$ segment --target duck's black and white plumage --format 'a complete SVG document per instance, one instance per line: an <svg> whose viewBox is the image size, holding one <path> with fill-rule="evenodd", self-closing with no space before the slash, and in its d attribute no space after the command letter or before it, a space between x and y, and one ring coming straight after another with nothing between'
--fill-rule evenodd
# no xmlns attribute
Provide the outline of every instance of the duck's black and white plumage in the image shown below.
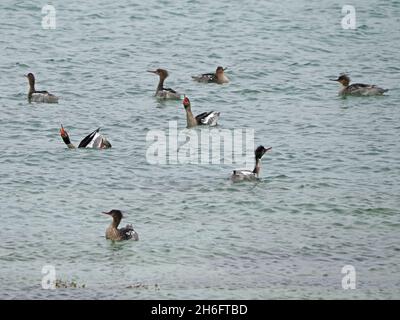
<svg viewBox="0 0 400 320"><path fill-rule="evenodd" d="M165 100L169 99L180 100L181 98L181 94L170 88L165 88L164 86L164 82L165 80L168 76L169 75L167 70L158 68L160 69L158 69L153 71L149 70L148 71L148 72L153 73L159 76L159 82L156 91L155 96L160 99Z"/></svg>
<svg viewBox="0 0 400 320"><path fill-rule="evenodd" d="M108 212L102 212L112 217L113 220L109 227L106 230L105 237L110 240L117 241L129 240L131 239L135 241L139 241L139 237L137 233L133 228L132 224L127 224L126 227L117 229L123 217L122 211L114 209Z"/></svg>
<svg viewBox="0 0 400 320"><path fill-rule="evenodd" d="M31 73L27 73L29 74L25 75L28 79L29 84L28 99L29 103L33 102L42 103L58 103L59 98L56 96L52 94L47 91L39 91L35 89L35 78L33 74Z"/></svg>
<svg viewBox="0 0 400 320"><path fill-rule="evenodd" d="M218 66L215 73L206 73L199 76L192 76L192 79L198 82L207 83L215 83L219 84L228 83L229 81L224 72L227 69L220 66Z"/></svg>
<svg viewBox="0 0 400 320"><path fill-rule="evenodd" d="M100 128L98 128L83 139L78 146L78 148L84 148L103 149L107 149L112 147L110 143L103 135L99 134L99 132ZM67 132L63 127L61 124L60 134L64 142L70 149L74 149L76 148L71 142L69 136Z"/></svg>
<svg viewBox="0 0 400 320"><path fill-rule="evenodd" d="M344 74L342 74L336 79L331 79L332 81L336 81L340 83L341 83L342 87L339 92L339 95L344 96L349 95L358 96L362 96L383 95L386 91L387 93L388 89L384 89L379 87L375 85L363 84L359 83L351 84L350 86L350 79L348 75Z"/></svg>
<svg viewBox="0 0 400 320"><path fill-rule="evenodd" d="M187 128L196 127L194 126L203 125L215 126L216 125L220 115L220 112L210 111L212 112L204 112L194 117L192 112L191 109L191 104L189 98L185 96L183 102L184 107L186 112L187 120Z"/></svg>
<svg viewBox="0 0 400 320"><path fill-rule="evenodd" d="M272 149L272 147L266 148L262 146L258 146L256 150L255 151L255 166L253 170L234 170L231 176L231 180L235 182L242 181L249 181L258 179L261 167L261 159L262 157L267 151Z"/></svg>

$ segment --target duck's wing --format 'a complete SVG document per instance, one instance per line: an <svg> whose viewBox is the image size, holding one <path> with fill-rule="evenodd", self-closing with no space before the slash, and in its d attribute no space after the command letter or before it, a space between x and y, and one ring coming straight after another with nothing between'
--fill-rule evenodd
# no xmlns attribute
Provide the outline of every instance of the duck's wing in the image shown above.
<svg viewBox="0 0 400 320"><path fill-rule="evenodd" d="M252 180L256 179L256 176L253 171L249 170L233 170L231 177L231 178L233 181Z"/></svg>
<svg viewBox="0 0 400 320"><path fill-rule="evenodd" d="M379 95L389 90L381 88L375 85L365 84L360 83L356 83L351 85L346 88L346 92L347 94L358 95Z"/></svg>
<svg viewBox="0 0 400 320"><path fill-rule="evenodd" d="M170 88L163 88L163 90L169 92L174 93L178 93L176 91Z"/></svg>
<svg viewBox="0 0 400 320"><path fill-rule="evenodd" d="M98 143L99 139L101 144L102 137L99 133L100 128L97 129L85 137L80 143L78 147L79 148L93 148L95 143Z"/></svg>
<svg viewBox="0 0 400 320"><path fill-rule="evenodd" d="M134 229L133 228L131 224L127 224L126 227L119 229L119 232L121 236L124 240L132 239L136 241L139 239L138 236L138 235Z"/></svg>
<svg viewBox="0 0 400 320"><path fill-rule="evenodd" d="M214 82L216 81L216 77L215 73L206 73L199 76L192 76L192 79L199 82Z"/></svg>
<svg viewBox="0 0 400 320"><path fill-rule="evenodd" d="M219 118L220 113L218 112L213 111L209 112L204 112L196 116L196 120L198 124L207 125L213 126L217 124L217 121Z"/></svg>

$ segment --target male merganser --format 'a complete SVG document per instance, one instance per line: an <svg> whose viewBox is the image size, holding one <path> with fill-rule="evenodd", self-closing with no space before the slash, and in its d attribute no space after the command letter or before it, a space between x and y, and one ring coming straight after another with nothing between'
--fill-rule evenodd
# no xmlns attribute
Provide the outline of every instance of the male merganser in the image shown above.
<svg viewBox="0 0 400 320"><path fill-rule="evenodd" d="M29 103L33 102L48 103L58 103L58 97L52 94L51 94L47 91L39 91L35 90L35 79L34 74L30 73L24 76L28 78L29 83L29 87L28 98Z"/></svg>
<svg viewBox="0 0 400 320"><path fill-rule="evenodd" d="M255 166L253 171L249 170L234 170L231 176L231 178L234 182L246 180L255 180L259 178L259 176L261 165L261 159L262 157L267 151L272 149L272 147L266 148L262 147L264 146L259 146L255 151Z"/></svg>
<svg viewBox="0 0 400 320"><path fill-rule="evenodd" d="M217 125L218 117L219 119L220 112L210 111L212 112L205 112L200 114L195 117L193 115L191 109L191 104L189 98L185 96L183 102L184 107L186 112L187 120L187 128L190 128L199 125L208 125L213 126Z"/></svg>
<svg viewBox="0 0 400 320"><path fill-rule="evenodd" d="M164 99L172 99L179 100L181 99L181 95L174 90L170 88L164 88L164 82L165 80L168 76L169 75L167 70L158 68L160 69L158 69L154 71L148 70L148 72L153 73L159 76L159 82L156 91L155 95L157 98Z"/></svg>
<svg viewBox="0 0 400 320"><path fill-rule="evenodd" d="M375 85L363 84L358 83L349 85L350 83L350 79L346 74L342 74L336 79L331 79L331 81L336 81L340 83L341 83L342 87L340 91L339 90L339 95L345 96L346 95L365 96L378 95L382 95L383 93L388 91L388 89L384 89L379 87Z"/></svg>
<svg viewBox="0 0 400 320"><path fill-rule="evenodd" d="M83 139L78 146L78 148L86 148L103 149L107 149L112 147L110 143L105 137L100 134L99 133L100 128L98 128ZM71 149L75 149L76 148L70 141L69 135L62 125L61 124L60 134L63 140L67 146Z"/></svg>
<svg viewBox="0 0 400 320"><path fill-rule="evenodd" d="M218 66L215 73L209 73L203 74L199 76L192 76L193 80L200 82L209 83L215 83L219 84L228 83L229 79L225 76L224 71L227 69L220 66Z"/></svg>
<svg viewBox="0 0 400 320"><path fill-rule="evenodd" d="M112 217L113 219L112 223L110 225L106 230L105 236L107 240L108 239L115 241L119 241L133 239L131 240L138 241L139 237L137 233L133 228L132 224L127 224L126 227L118 229L118 227L123 217L122 211L113 209L114 210L112 210L108 212L103 212L103 214L106 214Z"/></svg>

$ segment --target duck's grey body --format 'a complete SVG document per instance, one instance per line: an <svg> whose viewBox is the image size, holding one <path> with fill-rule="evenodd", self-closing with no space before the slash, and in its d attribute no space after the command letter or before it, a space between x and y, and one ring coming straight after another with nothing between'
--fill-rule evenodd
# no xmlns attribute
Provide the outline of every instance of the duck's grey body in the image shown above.
<svg viewBox="0 0 400 320"><path fill-rule="evenodd" d="M28 93L28 100L29 102L44 103L58 103L59 98L56 96L47 92L45 93L35 92L30 95Z"/></svg>
<svg viewBox="0 0 400 320"><path fill-rule="evenodd" d="M181 99L181 95L172 89L168 88L158 88L155 95L158 99L165 100L169 99L174 100L179 100Z"/></svg>
<svg viewBox="0 0 400 320"><path fill-rule="evenodd" d="M339 91L339 95L345 96L344 95L364 96L383 95L386 91L387 93L388 89L384 89L379 87L375 85L361 84L353 84L346 87L344 87Z"/></svg>
<svg viewBox="0 0 400 320"><path fill-rule="evenodd" d="M250 181L257 180L258 178L258 177L255 172L254 172L250 170L234 170L231 176L232 181L237 182L247 180L245 181Z"/></svg>

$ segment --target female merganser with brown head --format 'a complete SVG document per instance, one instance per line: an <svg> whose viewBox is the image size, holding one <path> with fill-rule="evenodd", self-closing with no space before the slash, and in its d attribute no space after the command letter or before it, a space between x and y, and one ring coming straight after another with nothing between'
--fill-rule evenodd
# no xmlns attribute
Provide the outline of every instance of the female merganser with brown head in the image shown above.
<svg viewBox="0 0 400 320"><path fill-rule="evenodd" d="M350 80L349 76L345 74L341 74L337 79L331 79L331 81L335 81L339 82L342 86L341 90L339 91L339 95L345 96L346 95L362 96L381 95L386 92L388 91L388 89L384 89L379 87L375 85L363 84L358 83L350 85Z"/></svg>
<svg viewBox="0 0 400 320"><path fill-rule="evenodd" d="M225 76L224 71L227 69L220 66L218 66L215 73L209 73L203 74L199 76L192 76L193 80L200 82L207 83L215 83L219 84L228 83L229 79Z"/></svg>
<svg viewBox="0 0 400 320"><path fill-rule="evenodd" d="M169 75L167 70L158 68L160 69L158 69L154 71L148 70L148 72L153 73L159 76L159 82L156 91L155 96L160 99L172 99L179 100L181 99L181 95L174 90L170 88L164 88L164 82L165 80L168 76Z"/></svg>
<svg viewBox="0 0 400 320"><path fill-rule="evenodd" d="M137 233L133 228L132 224L127 224L126 227L118 229L118 227L123 217L122 211L113 209L114 210L112 210L108 212L103 212L103 214L106 214L112 217L113 220L109 227L106 230L105 236L107 240L108 239L115 241L119 241L133 239L131 240L138 241L139 237Z"/></svg>
<svg viewBox="0 0 400 320"><path fill-rule="evenodd" d="M29 103L33 102L46 103L58 103L58 97L52 94L51 94L47 91L37 91L35 88L35 79L34 74L30 73L24 76L28 78L29 83L29 87L28 98Z"/></svg>
<svg viewBox="0 0 400 320"><path fill-rule="evenodd" d="M264 146L259 146L255 151L255 166L253 171L247 170L234 170L231 176L231 178L234 182L246 180L255 180L259 178L259 176L261 165L261 159L265 153L266 152L272 149L272 147L266 148L262 147Z"/></svg>
<svg viewBox="0 0 400 320"><path fill-rule="evenodd" d="M100 134L99 133L100 128L98 128L83 139L78 146L78 148L86 148L103 149L107 149L112 147L110 143L105 137ZM71 142L69 136L67 132L63 127L61 124L60 134L63 140L67 146L71 149L75 149L76 148Z"/></svg>
<svg viewBox="0 0 400 320"><path fill-rule="evenodd" d="M183 105L185 109L187 118L187 128L196 127L194 126L201 125L208 125L213 126L217 125L218 117L219 119L220 112L210 111L212 112L205 112L200 114L195 117L194 117L192 112L191 109L191 104L189 98L185 96L183 101Z"/></svg>

